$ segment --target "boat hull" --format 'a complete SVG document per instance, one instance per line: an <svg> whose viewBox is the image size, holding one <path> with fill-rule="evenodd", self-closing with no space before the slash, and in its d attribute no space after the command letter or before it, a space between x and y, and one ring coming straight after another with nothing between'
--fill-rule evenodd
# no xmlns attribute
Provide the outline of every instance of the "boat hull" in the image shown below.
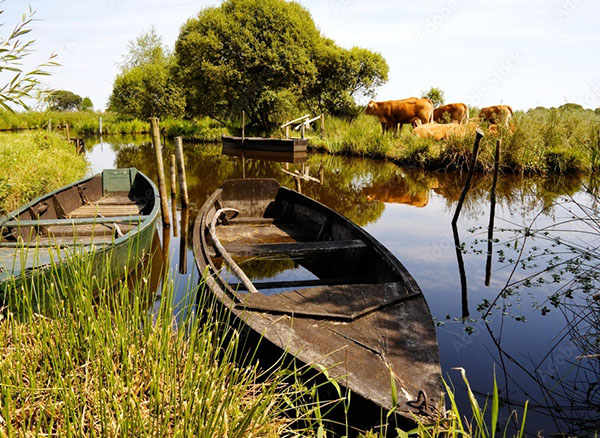
<svg viewBox="0 0 600 438"><path fill-rule="evenodd" d="M244 137L222 136L222 143L224 148L242 149L260 151L283 152L306 152L309 140L300 138L291 138L287 139L275 138L251 137Z"/></svg>

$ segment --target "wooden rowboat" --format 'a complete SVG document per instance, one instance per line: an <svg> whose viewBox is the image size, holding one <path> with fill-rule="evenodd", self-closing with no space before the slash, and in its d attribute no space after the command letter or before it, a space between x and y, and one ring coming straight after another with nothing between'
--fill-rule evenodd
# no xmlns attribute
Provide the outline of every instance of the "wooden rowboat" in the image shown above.
<svg viewBox="0 0 600 438"><path fill-rule="evenodd" d="M222 143L224 148L228 148L252 150L263 151L286 152L305 152L307 149L308 139L298 138L276 138L254 137L244 137L222 136Z"/></svg>
<svg viewBox="0 0 600 438"><path fill-rule="evenodd" d="M315 364L328 370L329 375L353 392L352 400L360 399L377 408L375 420L380 420L381 409L395 410L401 422L411 427L415 418L427 419L440 409L440 395L443 391L436 334L429 308L416 282L399 261L384 247L364 230L336 212L314 200L279 185L274 179L228 180L207 199L196 221L193 236L195 259L211 291L241 321L276 347L293 355L303 364Z"/></svg>
<svg viewBox="0 0 600 438"><path fill-rule="evenodd" d="M123 274L124 267L134 268L141 258L149 252L155 231L160 206L157 188L149 178L134 168L105 170L100 174L86 178L41 197L0 219L0 303L4 291L9 285L26 277L44 273L53 264L60 264L76 253L86 252L92 254L96 265L102 265L100 257L110 251L111 274ZM100 266L96 266L94 271L100 273Z"/></svg>

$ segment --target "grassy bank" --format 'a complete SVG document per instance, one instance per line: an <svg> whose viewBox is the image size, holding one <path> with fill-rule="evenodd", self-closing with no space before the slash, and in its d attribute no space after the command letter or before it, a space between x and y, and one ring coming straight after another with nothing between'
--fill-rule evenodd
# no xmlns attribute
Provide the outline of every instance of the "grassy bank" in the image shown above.
<svg viewBox="0 0 600 438"><path fill-rule="evenodd" d="M68 268L60 271L53 269L47 278L8 294L7 307L0 312L0 436L132 436L276 437L313 428L314 407L304 401L312 389L284 380L285 374L279 370L266 374L253 365L236 365L234 360L240 346L240 335L201 290L191 286L183 303L174 303L173 283L167 282L162 291L161 305L152 312L154 294L147 281L120 281L115 288L110 278L95 278L88 259L83 257L69 263Z"/></svg>
<svg viewBox="0 0 600 438"><path fill-rule="evenodd" d="M502 138L503 146L501 164L503 171L515 173L569 173L592 172L600 169L600 116L592 111L580 110L538 108L524 112L518 111L512 120L510 129L502 129L499 135L489 134L487 125L482 125L485 135L481 145L478 167L482 171L490 171L493 167L495 145L498 138ZM473 129L464 136L452 138L448 141L437 141L420 138L412 134L412 128L405 126L400 137L395 139L391 134L382 135L378 120L371 116L362 115L352 122L330 118L326 120L326 134L324 138L314 138L310 143L316 148L335 154L344 154L389 159L402 164L436 170L452 170L464 168L470 157L475 135Z"/></svg>
<svg viewBox="0 0 600 438"><path fill-rule="evenodd" d="M5 214L41 195L72 182L84 176L88 168L88 164L83 156L77 154L73 145L68 143L56 134L51 134L36 131L20 133L0 133L0 215Z"/></svg>
<svg viewBox="0 0 600 438"><path fill-rule="evenodd" d="M13 113L6 111L0 111L0 130L16 130L43 129L47 130L49 125L54 130L64 135L64 128L68 123L72 137L79 136L97 135L99 131L99 120L102 116L102 130L104 135L146 134L150 132L150 125L148 121L134 120L122 120L116 114L108 112L101 113L89 112L62 112L54 111ZM168 119L159 122L165 134L170 137L181 136L189 140L206 141L219 141L222 134L227 134L227 130L218 123L208 118L193 120Z"/></svg>

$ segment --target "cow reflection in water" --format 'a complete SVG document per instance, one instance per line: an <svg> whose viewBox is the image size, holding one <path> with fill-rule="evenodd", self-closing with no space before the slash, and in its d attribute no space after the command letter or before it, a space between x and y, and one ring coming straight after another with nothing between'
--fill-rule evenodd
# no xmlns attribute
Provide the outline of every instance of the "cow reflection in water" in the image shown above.
<svg viewBox="0 0 600 438"><path fill-rule="evenodd" d="M377 184L371 187L367 187L363 189L363 193L366 197L367 201L378 201L386 203L403 204L409 205L421 208L426 206L429 202L430 190L438 187L437 181L433 180L426 184L415 186L411 185L406 179L396 176L391 180Z"/></svg>

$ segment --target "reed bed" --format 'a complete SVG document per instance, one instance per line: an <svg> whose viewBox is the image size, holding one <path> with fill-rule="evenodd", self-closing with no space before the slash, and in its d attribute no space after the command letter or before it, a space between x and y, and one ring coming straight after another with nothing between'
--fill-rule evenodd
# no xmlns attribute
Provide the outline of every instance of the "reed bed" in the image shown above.
<svg viewBox="0 0 600 438"><path fill-rule="evenodd" d="M160 305L154 303L155 293L149 285L149 272L135 272L115 283L110 275L94 276L98 271L86 256L76 256L64 265L54 265L44 276L13 284L4 295L4 306L0 314L0 436L129 436L268 437L312 435L312 430L325 429L315 414L318 410L310 399L313 389L311 385L299 384L280 368L261 370L254 364L240 364L241 336L229 319L204 292L203 286L189 287L183 303L174 301L174 283L165 278L160 287ZM108 254L104 262L108 272L110 262Z"/></svg>

